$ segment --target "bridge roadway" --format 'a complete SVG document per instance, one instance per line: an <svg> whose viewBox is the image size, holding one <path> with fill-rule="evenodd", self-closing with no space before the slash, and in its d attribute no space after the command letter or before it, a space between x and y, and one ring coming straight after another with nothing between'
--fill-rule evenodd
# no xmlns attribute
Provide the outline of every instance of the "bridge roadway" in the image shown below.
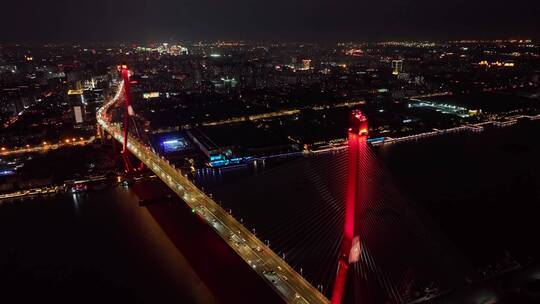
<svg viewBox="0 0 540 304"><path fill-rule="evenodd" d="M329 303L329 300L268 247L232 216L223 209L211 198L198 188L184 175L164 158L158 155L149 147L143 144L128 134L128 150L150 169L166 184L202 219L245 261L256 273L276 291L286 303ZM123 133L119 125L110 123L107 117L107 113L110 107L122 98L120 92L124 91L121 83L115 97L98 110L97 119L100 126L119 142L123 144Z"/></svg>

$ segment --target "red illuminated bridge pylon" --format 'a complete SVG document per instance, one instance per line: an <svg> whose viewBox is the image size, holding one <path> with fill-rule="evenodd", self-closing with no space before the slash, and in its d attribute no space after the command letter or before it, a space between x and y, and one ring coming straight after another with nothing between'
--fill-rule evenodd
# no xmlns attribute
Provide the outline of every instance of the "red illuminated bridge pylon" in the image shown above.
<svg viewBox="0 0 540 304"><path fill-rule="evenodd" d="M347 194L346 198L344 228L343 237L338 264L337 274L332 295L331 304L340 304L342 300L346 282L349 265L355 263L360 259L361 249L361 245L356 223L358 208L362 198L359 185L360 181L360 164L361 160L365 155L367 147L368 125L367 119L360 110L355 110L351 112L350 121L350 127L348 131L348 171Z"/></svg>
<svg viewBox="0 0 540 304"><path fill-rule="evenodd" d="M124 99L125 109L123 125L124 136L122 152L121 153L125 168L126 173L131 173L134 171L129 158L129 151L127 146L128 142L129 128L129 121L130 117L134 116L134 112L130 100L130 87L131 85L129 71L127 65L121 65L117 67L121 74L124 85ZM142 162L139 168L141 170L144 165Z"/></svg>

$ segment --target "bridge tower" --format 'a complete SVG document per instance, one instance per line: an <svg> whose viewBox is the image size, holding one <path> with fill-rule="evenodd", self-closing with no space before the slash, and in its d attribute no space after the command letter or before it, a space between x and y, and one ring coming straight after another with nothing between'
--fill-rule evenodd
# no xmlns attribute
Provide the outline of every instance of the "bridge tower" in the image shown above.
<svg viewBox="0 0 540 304"><path fill-rule="evenodd" d="M130 173L134 170L129 160L129 153L127 145L128 143L129 118L134 114L130 101L130 81L129 70L127 65L122 65L117 67L118 68L123 80L124 96L125 111L123 124L124 132L124 136L123 147L121 153L125 168L126 173Z"/></svg>
<svg viewBox="0 0 540 304"><path fill-rule="evenodd" d="M356 262L360 259L361 249L361 245L356 226L357 212L361 200L360 181L360 174L361 162L365 157L367 147L368 125L368 121L365 115L359 110L353 110L350 115L350 126L348 130L348 176L344 228L342 244L339 259L336 280L334 286L331 302L333 304L340 304L343 296L349 265Z"/></svg>

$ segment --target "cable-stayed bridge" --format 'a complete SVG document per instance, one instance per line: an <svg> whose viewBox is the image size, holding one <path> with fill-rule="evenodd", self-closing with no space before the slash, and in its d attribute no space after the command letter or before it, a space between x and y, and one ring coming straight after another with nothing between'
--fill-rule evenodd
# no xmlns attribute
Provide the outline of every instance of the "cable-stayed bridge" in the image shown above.
<svg viewBox="0 0 540 304"><path fill-rule="evenodd" d="M415 298L411 291L420 286L429 286L432 279L444 274L444 278L434 283L438 286L444 286L459 279L459 269L451 269L450 256L445 246L432 237L431 232L418 222L416 214L409 209L389 182L384 170L367 144L367 118L358 111L352 111L348 142L348 149L320 154L306 167L297 170L307 185L315 190L316 196L295 197L285 212L287 222L276 220L280 227L264 227L259 230L262 240L224 209L209 195L200 189L189 177L138 137L130 134L129 119L134 115L130 102L128 68L124 66L120 68L123 78L115 94L96 114L101 129L123 145L122 154L127 172L135 169L129 162L128 152L151 170L171 189L202 219L287 303L406 303ZM118 105L125 107L123 123L114 123L111 117L111 110ZM276 189L269 187L275 196L290 192L283 191L287 185L280 184ZM312 265L300 266L305 259L311 260ZM254 191L240 191L245 195L256 195ZM273 205L269 204L258 210L262 213ZM309 206L294 203L301 201L311 202ZM335 162L324 161L330 155L335 158ZM292 201L274 196L275 201ZM252 201L265 201L265 198L257 197ZM276 179L276 175L266 174L268 178ZM266 184L260 179L254 182Z"/></svg>

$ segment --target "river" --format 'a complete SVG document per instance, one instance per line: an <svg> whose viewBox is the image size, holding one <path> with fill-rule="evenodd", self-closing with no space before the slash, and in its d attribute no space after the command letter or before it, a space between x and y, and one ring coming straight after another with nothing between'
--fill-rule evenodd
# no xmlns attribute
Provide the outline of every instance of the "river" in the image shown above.
<svg viewBox="0 0 540 304"><path fill-rule="evenodd" d="M451 269L455 278L444 284L465 280L464 276L505 260L516 260L522 265L540 259L540 247L534 236L539 229L540 199L540 143L538 139L539 123L525 123L513 127L487 130L478 134L454 134L373 148L373 174L383 176L371 182L392 185L381 188L396 197L389 200L393 205L376 214L390 220L378 222L385 225L396 221L407 224L422 221L421 234L394 240L390 237L397 233L395 228L384 229L384 239L375 233L365 236L380 268L377 273L378 279L393 280L392 270L384 267L396 267L401 276L395 276L395 285L409 278L399 265L384 264L384 256L375 255L376 250L395 250L387 254L391 257L398 249L407 265L437 266L428 271L413 269L418 281L427 282L438 272L442 282L450 276L446 271ZM102 190L83 193L29 198L0 202L0 271L5 274L0 281L2 287L21 297L58 298L102 300L106 297L115 297L132 302L157 303L209 303L215 301L211 293L178 249L165 234L152 215L168 216L174 208L162 208L151 215L147 208L138 207L139 199L132 189L115 187ZM198 179L224 206L229 209L262 239L270 241L272 247L315 285L324 284L321 288L329 295L335 265L334 248L340 234L339 208L333 208L343 199L346 153L341 152L301 158L264 167L258 163L256 170L244 169L207 173ZM429 245L419 243L427 238L425 230L432 234ZM329 207L328 212L319 212L321 206ZM443 248L445 257L436 256ZM39 295L24 292L37 290ZM398 248L405 242L410 246Z"/></svg>
<svg viewBox="0 0 540 304"><path fill-rule="evenodd" d="M2 297L15 296L20 303L34 300L77 303L97 302L144 303L213 303L212 296L184 258L165 234L147 210L138 206L139 199L132 190L117 185L117 187L77 194L62 194L44 197L33 197L0 202L0 273L0 290L4 290Z"/></svg>

